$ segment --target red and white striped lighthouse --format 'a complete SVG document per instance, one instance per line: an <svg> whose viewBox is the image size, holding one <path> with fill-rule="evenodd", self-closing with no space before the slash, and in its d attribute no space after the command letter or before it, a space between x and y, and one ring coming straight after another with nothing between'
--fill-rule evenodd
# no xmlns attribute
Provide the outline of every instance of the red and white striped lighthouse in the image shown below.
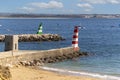
<svg viewBox="0 0 120 80"><path fill-rule="evenodd" d="M78 42L78 38L79 26L75 26L74 29L73 39L72 42L72 46L75 51L78 51L79 49Z"/></svg>

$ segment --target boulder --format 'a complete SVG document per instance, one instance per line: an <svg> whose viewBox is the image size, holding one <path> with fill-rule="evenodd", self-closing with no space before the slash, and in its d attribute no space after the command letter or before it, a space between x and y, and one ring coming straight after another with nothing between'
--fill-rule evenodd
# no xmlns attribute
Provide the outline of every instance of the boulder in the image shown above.
<svg viewBox="0 0 120 80"><path fill-rule="evenodd" d="M12 77L10 72L9 67L1 66L0 64L0 80L11 80L11 76Z"/></svg>

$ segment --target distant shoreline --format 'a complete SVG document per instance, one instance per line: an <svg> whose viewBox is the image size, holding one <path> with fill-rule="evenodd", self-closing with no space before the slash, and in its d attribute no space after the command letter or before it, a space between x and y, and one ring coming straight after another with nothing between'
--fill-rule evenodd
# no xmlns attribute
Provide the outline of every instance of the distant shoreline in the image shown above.
<svg viewBox="0 0 120 80"><path fill-rule="evenodd" d="M17 14L13 13L0 13L0 19L3 18L1 19L10 18L45 18L49 19L50 18L57 18L55 19L60 18L109 18L107 19L111 18L109 19L114 18L120 18L120 14L19 14L15 13Z"/></svg>
<svg viewBox="0 0 120 80"><path fill-rule="evenodd" d="M34 17L0 17L0 19L79 19L80 17L77 18L73 17L68 18L56 17L36 17L38 18ZM80 18L83 19L120 19L120 18Z"/></svg>
<svg viewBox="0 0 120 80"><path fill-rule="evenodd" d="M69 19L71 18L66 18L54 17L40 17L36 18L30 17L0 17L0 19Z"/></svg>

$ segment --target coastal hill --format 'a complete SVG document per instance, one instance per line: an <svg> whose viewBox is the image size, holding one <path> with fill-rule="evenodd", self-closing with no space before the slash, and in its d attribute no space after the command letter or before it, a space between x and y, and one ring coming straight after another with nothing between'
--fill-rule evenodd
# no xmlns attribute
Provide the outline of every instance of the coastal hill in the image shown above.
<svg viewBox="0 0 120 80"><path fill-rule="evenodd" d="M22 14L18 13L20 14L16 13L0 13L0 18L44 18L42 17L47 18L52 18L50 17L55 18L120 18L120 14Z"/></svg>

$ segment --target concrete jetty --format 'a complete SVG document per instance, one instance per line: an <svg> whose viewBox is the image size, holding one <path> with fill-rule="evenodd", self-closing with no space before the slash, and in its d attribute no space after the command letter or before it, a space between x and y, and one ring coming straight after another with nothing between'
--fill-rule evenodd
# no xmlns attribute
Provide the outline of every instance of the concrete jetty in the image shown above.
<svg viewBox="0 0 120 80"><path fill-rule="evenodd" d="M52 63L61 61L69 59L72 59L80 56L84 56L88 54L87 53L83 53L79 51L74 51L73 47L67 47L63 48L56 49L46 50L40 50L36 51L32 50L24 50L12 51L0 52L0 65L16 64L18 64L26 66L29 65L27 66L40 65L43 63Z"/></svg>
<svg viewBox="0 0 120 80"><path fill-rule="evenodd" d="M18 37L18 41L21 42L26 42L39 41L58 41L65 40L63 37L57 34L40 34L42 35L38 34L19 34ZM4 42L5 38L5 35L0 35L0 42Z"/></svg>

